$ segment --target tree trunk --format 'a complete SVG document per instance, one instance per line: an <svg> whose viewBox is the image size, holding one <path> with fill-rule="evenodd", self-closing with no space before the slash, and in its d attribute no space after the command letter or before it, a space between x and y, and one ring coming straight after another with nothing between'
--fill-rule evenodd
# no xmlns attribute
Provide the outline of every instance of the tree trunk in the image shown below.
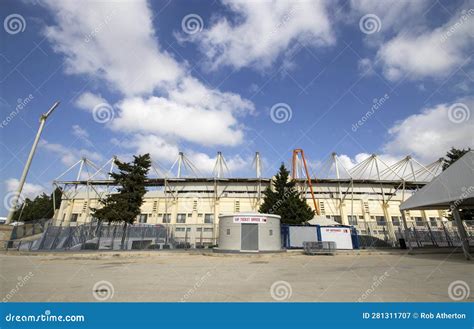
<svg viewBox="0 0 474 329"><path fill-rule="evenodd" d="M123 227L123 231L121 243L121 248L123 251L125 244L126 231L127 227L127 222L125 222Z"/></svg>

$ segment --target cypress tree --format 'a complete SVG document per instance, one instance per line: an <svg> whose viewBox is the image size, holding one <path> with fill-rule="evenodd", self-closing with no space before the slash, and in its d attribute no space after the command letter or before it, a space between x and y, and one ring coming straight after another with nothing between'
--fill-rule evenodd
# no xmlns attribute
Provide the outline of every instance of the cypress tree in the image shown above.
<svg viewBox="0 0 474 329"><path fill-rule="evenodd" d="M259 207L259 212L280 215L282 224L301 224L313 218L315 213L307 203L305 199L302 198L296 187L296 183L293 179L289 180L289 172L283 164L279 167L279 171L272 182L271 186L268 186L264 192L264 203Z"/></svg>
<svg viewBox="0 0 474 329"><path fill-rule="evenodd" d="M123 162L116 160L116 164L119 172L111 174L118 191L118 193L109 194L105 199L100 200L101 208L97 209L93 208L93 216L100 221L104 221L109 223L116 222L123 223L124 227L122 238L122 249L124 244L127 225L133 224L140 212L141 205L143 204L143 198L146 192L145 183L149 169L151 165L151 161L149 153L144 155L134 156L134 160L130 163Z"/></svg>

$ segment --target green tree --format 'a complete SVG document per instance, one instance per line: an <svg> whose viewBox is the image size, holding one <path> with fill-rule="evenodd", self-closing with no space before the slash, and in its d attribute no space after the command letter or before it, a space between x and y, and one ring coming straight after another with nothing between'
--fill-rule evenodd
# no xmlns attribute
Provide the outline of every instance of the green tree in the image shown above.
<svg viewBox="0 0 474 329"><path fill-rule="evenodd" d="M457 149L453 147L447 152L447 153L444 159L443 160L443 164L442 168L444 172L446 169L469 151L471 150L470 148L464 149ZM460 213L461 220L470 220L474 219L474 210L470 209L462 208L462 202L459 209L459 215ZM453 215L449 213L448 218L450 220L454 220Z"/></svg>
<svg viewBox="0 0 474 329"><path fill-rule="evenodd" d="M19 221L26 222L46 218L52 218L55 210L59 208L61 200L62 192L61 188L56 188L53 192L55 195L55 199L56 203L53 205L53 194L49 195L43 193L37 196L33 200L26 198L25 200L15 212L13 216L13 221Z"/></svg>
<svg viewBox="0 0 474 329"><path fill-rule="evenodd" d="M151 165L151 160L149 154L134 156L134 160L130 163L122 162L117 160L115 163L119 172L111 174L118 191L118 193L109 194L105 199L100 200L101 208L92 208L93 216L99 220L110 223L115 222L123 223L124 227L121 244L123 249L125 240L125 236L127 225L132 224L140 213L140 208L143 203L143 198L146 192L145 183L149 169Z"/></svg>
<svg viewBox="0 0 474 329"><path fill-rule="evenodd" d="M301 196L296 187L296 182L289 178L289 172L285 167L283 163L279 169L279 171L272 182L272 186L268 186L264 192L264 203L259 207L259 212L264 213L276 214L281 216L281 222L284 224L301 224L313 218L315 213L311 208Z"/></svg>
<svg viewBox="0 0 474 329"><path fill-rule="evenodd" d="M457 149L453 147L447 152L447 153L444 159L443 157L443 164L442 168L444 172L449 166L455 162L465 154L472 149L468 148L469 149Z"/></svg>

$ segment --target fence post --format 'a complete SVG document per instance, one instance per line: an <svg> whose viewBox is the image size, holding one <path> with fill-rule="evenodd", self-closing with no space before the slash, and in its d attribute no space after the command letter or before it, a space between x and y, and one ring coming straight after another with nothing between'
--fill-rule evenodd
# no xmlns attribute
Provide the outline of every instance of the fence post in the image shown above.
<svg viewBox="0 0 474 329"><path fill-rule="evenodd" d="M418 247L422 247L423 246L422 243L419 238L418 233L416 229L414 222L412 225L413 227L414 234Z"/></svg>
<svg viewBox="0 0 474 329"><path fill-rule="evenodd" d="M434 246L438 246L435 239L433 235L430 227L428 223L429 222L425 222L426 225L428 229L430 236L431 239Z"/></svg>
<svg viewBox="0 0 474 329"><path fill-rule="evenodd" d="M73 231L72 227L69 227L69 233L67 238L66 239L64 243L64 248L65 250L69 250L71 246L72 242L71 239L72 241L72 231Z"/></svg>
<svg viewBox="0 0 474 329"><path fill-rule="evenodd" d="M471 256L469 252L469 241L464 227L461 219L459 211L457 207L453 205L452 210L453 215L455 219L456 223L457 230L461 239L462 248L466 259L469 260L471 259Z"/></svg>
<svg viewBox="0 0 474 329"><path fill-rule="evenodd" d="M401 214L404 227L404 237L408 246L409 250L412 251L412 247L410 233L411 233L408 227L408 225L406 219L406 215L404 210L401 210Z"/></svg>
<svg viewBox="0 0 474 329"><path fill-rule="evenodd" d="M97 250L101 249L100 248L100 242L102 235L102 221L100 221L97 223L96 236L98 237L97 246Z"/></svg>
<svg viewBox="0 0 474 329"><path fill-rule="evenodd" d="M62 232L62 226L60 226L56 235L54 238L53 242L52 242L50 250L51 250L55 249L57 242L57 241L59 237Z"/></svg>
<svg viewBox="0 0 474 329"><path fill-rule="evenodd" d="M204 227L201 227L200 238L200 246L201 248L205 247L203 245L203 235Z"/></svg>
<svg viewBox="0 0 474 329"><path fill-rule="evenodd" d="M188 232L186 224L185 227L185 238L184 249L186 250L188 249L187 245L188 241Z"/></svg>
<svg viewBox="0 0 474 329"><path fill-rule="evenodd" d="M115 249L114 248L116 233L117 225L114 224L114 228L112 233L111 244L111 250Z"/></svg>
<svg viewBox="0 0 474 329"><path fill-rule="evenodd" d="M146 226L141 228L142 230L142 234L141 241L142 239L141 244L140 242L142 248L140 249L145 249L144 246L144 244L145 246L144 241L146 234L145 235L147 227Z"/></svg>
<svg viewBox="0 0 474 329"><path fill-rule="evenodd" d="M445 226L443 222L441 220L441 222L443 229L443 230L445 234L448 245L448 247L454 246L453 245L453 244L449 235Z"/></svg>

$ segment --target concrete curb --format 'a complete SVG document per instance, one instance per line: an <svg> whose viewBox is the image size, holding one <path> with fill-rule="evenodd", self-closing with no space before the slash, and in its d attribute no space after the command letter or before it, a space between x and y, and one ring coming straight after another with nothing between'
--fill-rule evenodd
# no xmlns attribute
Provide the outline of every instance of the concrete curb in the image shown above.
<svg viewBox="0 0 474 329"><path fill-rule="evenodd" d="M130 258L156 256L161 257L185 255L195 256L222 257L252 257L256 258L267 257L282 257L280 258L299 256L306 256L301 249L290 249L285 252L271 253L233 253L215 252L211 250L188 250L177 249L173 250L150 250L122 251L118 250L104 251L85 250L83 251L21 251L12 250L6 251L0 251L0 255L13 256L44 256L62 258L68 258L72 257L88 259L93 258L97 259L106 258ZM459 248L414 249L413 251L396 249L380 250L365 249L357 250L339 250L333 256L348 256L371 255L406 255L443 254L461 254L463 249ZM322 256L329 256L327 255L319 255Z"/></svg>

